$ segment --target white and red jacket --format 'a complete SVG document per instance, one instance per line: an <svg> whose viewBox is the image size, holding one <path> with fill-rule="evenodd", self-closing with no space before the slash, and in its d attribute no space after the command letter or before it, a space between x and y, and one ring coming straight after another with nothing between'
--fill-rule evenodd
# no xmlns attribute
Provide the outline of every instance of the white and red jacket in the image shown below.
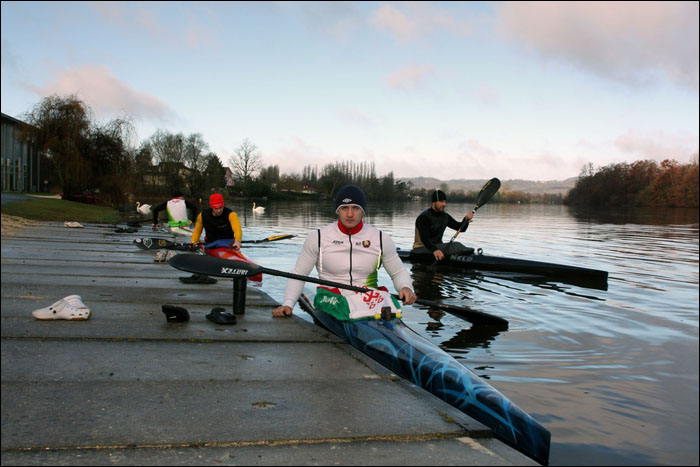
<svg viewBox="0 0 700 467"><path fill-rule="evenodd" d="M353 230L348 230L338 220L314 232L307 237L294 269L292 273L300 275L309 275L315 265L320 279L361 287L377 287L377 271L382 264L390 276L396 290L400 291L404 286L412 290L412 280L397 253L395 245L391 237L372 226L361 222ZM303 290L304 282L296 280L288 280L283 305L293 308Z"/></svg>

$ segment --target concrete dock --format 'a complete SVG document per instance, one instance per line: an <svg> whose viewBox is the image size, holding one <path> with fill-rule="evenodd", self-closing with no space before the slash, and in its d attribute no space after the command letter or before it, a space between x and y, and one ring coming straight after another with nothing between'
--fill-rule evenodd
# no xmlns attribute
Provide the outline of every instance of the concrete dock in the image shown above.
<svg viewBox="0 0 700 467"><path fill-rule="evenodd" d="M116 233L114 226L85 224L85 228L69 228L60 223L43 223L2 238L2 286L1 303L2 335L2 465L209 465L537 465L533 461L492 437L490 430L425 391L401 379L329 333L297 316L286 319L272 318L271 311L276 304L261 288L248 287L246 312L235 325L215 325L204 318L215 305L231 311L232 281L220 279L213 285L184 285L176 278L189 275L153 260L155 251L140 251L131 243L135 237L153 235L147 228L132 234ZM73 293L81 296L93 313L88 321L38 321L30 313ZM180 305L189 310L192 319L185 323L168 323L160 309L162 304Z"/></svg>

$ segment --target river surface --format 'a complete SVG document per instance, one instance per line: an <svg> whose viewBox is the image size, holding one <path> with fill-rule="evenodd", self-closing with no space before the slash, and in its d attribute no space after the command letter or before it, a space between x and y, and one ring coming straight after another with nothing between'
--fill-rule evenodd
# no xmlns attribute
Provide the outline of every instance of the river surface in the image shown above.
<svg viewBox="0 0 700 467"><path fill-rule="evenodd" d="M698 210L658 209L579 214L562 205L487 205L480 209L469 229L456 240L489 254L608 270L608 290L586 288L514 274L479 273L414 266L406 262L419 296L501 316L510 322L507 330L485 332L452 315L432 312L424 308L409 307L404 310L404 323L445 350L535 418L552 432L551 465L698 465L698 355L699 253ZM252 202L229 204L240 216L245 239L253 240L287 232L298 235L292 239L246 247L247 255L265 267L291 272L306 235L312 230L336 219L330 202L264 202L266 213L253 215ZM369 203L367 221L390 234L399 248L411 248L415 217L428 205L412 202L393 205ZM262 289L278 301L282 301L286 279L267 275ZM447 211L458 219L474 206L448 202ZM387 274L381 270L379 283L392 287ZM448 229L445 241L454 233Z"/></svg>

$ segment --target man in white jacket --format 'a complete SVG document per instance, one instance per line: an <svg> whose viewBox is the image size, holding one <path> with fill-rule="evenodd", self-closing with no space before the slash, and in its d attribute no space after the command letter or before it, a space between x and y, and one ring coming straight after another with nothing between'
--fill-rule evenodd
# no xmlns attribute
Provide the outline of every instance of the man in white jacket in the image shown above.
<svg viewBox="0 0 700 467"><path fill-rule="evenodd" d="M415 303L416 297L412 289L412 280L397 253L395 245L391 237L370 225L363 223L367 199L361 189L353 185L347 185L340 189L336 197L336 210L338 220L312 233L307 237L293 272L299 275L308 275L315 265L320 279L361 287L377 288L377 270L382 264L389 274L401 300L408 305ZM288 280L283 304L273 311L273 315L278 317L291 316L293 308L303 290L304 282L296 280Z"/></svg>

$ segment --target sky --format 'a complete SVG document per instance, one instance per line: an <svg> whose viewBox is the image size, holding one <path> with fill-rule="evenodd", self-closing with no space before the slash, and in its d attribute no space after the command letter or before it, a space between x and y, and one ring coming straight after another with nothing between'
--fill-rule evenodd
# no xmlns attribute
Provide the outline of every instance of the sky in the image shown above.
<svg viewBox="0 0 700 467"><path fill-rule="evenodd" d="M586 163L597 167L643 159L674 159L684 164L697 159L699 143L698 47L699 27L698 2L169 2L2 2L1 112L20 119L45 97L75 95L91 107L98 123L129 115L135 126L135 147L159 129L187 135L199 132L225 165L246 138L256 146L265 166L278 165L281 173L300 173L306 164L319 167L337 161L373 162L378 176L393 172L395 177L555 180L577 177Z"/></svg>

